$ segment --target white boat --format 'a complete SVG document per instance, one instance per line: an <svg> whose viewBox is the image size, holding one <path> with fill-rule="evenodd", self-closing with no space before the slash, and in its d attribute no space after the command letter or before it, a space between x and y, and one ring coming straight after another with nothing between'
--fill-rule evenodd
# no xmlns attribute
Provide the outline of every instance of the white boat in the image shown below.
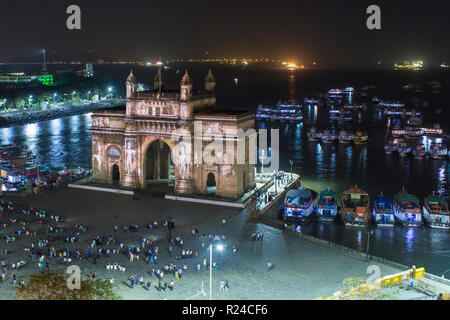
<svg viewBox="0 0 450 320"><path fill-rule="evenodd" d="M354 140L354 136L353 134L346 131L340 131L338 138L340 144L345 144L350 143Z"/></svg>
<svg viewBox="0 0 450 320"><path fill-rule="evenodd" d="M415 227L416 226L423 226L422 215L420 208L420 203L417 197L413 195L407 193L404 191L394 196L394 200L393 207L395 217L402 225Z"/></svg>
<svg viewBox="0 0 450 320"><path fill-rule="evenodd" d="M408 144L404 141L400 141L398 144L398 152L401 157L404 157L408 155L412 152L412 148L408 146Z"/></svg>
<svg viewBox="0 0 450 320"><path fill-rule="evenodd" d="M389 140L387 144L386 144L384 148L385 154L390 155L395 152L396 152L398 148L397 147L396 143L392 140Z"/></svg>
<svg viewBox="0 0 450 320"><path fill-rule="evenodd" d="M429 152L433 159L440 159L445 156L446 156L448 152L446 147L443 144L439 143L433 142L430 147Z"/></svg>
<svg viewBox="0 0 450 320"><path fill-rule="evenodd" d="M327 130L322 133L322 137L321 138L322 142L327 144L336 142L337 140L338 142L338 136L334 134Z"/></svg>
<svg viewBox="0 0 450 320"><path fill-rule="evenodd" d="M449 209L447 201L443 198L436 196L433 191L433 194L425 198L423 209L423 216L427 224L432 228L446 229L450 229L450 220Z"/></svg>
<svg viewBox="0 0 450 320"><path fill-rule="evenodd" d="M413 151L414 160L415 159L420 160L424 159L426 155L426 151L424 146L420 144L418 144Z"/></svg>
<svg viewBox="0 0 450 320"><path fill-rule="evenodd" d="M310 141L319 141L321 137L321 133L316 131L316 129L315 128L311 128L307 134L309 142Z"/></svg>

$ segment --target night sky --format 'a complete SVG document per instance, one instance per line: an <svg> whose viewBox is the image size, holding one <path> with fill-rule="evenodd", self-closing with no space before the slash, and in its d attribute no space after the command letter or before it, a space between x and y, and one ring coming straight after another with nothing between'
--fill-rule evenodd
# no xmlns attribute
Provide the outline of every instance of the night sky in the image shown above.
<svg viewBox="0 0 450 320"><path fill-rule="evenodd" d="M39 48L47 48L48 60L102 58L109 60L115 59L190 58L204 58L209 51L209 57L258 57L265 56L307 64L315 61L322 66L374 65L379 59L391 62L407 59L422 59L428 64L450 63L450 0L410 1L402 0L380 1L352 0L299 0L293 1L283 0L273 1L231 0L227 1L209 0L94 0L86 1L47 0L11 1L1 0L0 17L0 61L40 61ZM82 13L82 31L69 31L66 27L66 8L72 4L80 5ZM366 28L366 7L371 4L380 5L382 12L382 30L371 31Z"/></svg>

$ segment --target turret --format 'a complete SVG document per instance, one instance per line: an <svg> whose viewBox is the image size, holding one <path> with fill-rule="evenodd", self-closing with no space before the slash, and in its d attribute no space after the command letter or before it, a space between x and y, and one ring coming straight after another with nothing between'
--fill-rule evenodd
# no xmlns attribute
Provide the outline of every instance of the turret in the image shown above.
<svg viewBox="0 0 450 320"><path fill-rule="evenodd" d="M162 77L161 70L160 68L154 78L154 90L157 91L161 92L163 89L163 87L164 83Z"/></svg>
<svg viewBox="0 0 450 320"><path fill-rule="evenodd" d="M127 98L131 98L137 91L137 81L134 75L132 69L126 81L126 94Z"/></svg>
<svg viewBox="0 0 450 320"><path fill-rule="evenodd" d="M214 90L216 87L216 79L212 73L210 68L209 71L207 75L206 74L205 83L205 90L208 91L214 91Z"/></svg>
<svg viewBox="0 0 450 320"><path fill-rule="evenodd" d="M208 91L214 91L215 89L215 78L211 71L211 69L209 69L209 71L205 79L205 90Z"/></svg>
<svg viewBox="0 0 450 320"><path fill-rule="evenodd" d="M180 85L180 99L183 100L188 100L189 98L192 94L192 81L189 75L188 74L187 69L182 79Z"/></svg>

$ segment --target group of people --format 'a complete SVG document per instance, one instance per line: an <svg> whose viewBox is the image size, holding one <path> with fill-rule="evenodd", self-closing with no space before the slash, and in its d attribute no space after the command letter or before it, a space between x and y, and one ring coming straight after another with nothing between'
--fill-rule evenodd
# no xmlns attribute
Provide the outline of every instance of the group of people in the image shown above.
<svg viewBox="0 0 450 320"><path fill-rule="evenodd" d="M88 231L87 225L77 224L68 227L61 216L50 213L45 210L36 210L32 208L17 211L18 215L23 214L29 220L32 216L34 221L17 221L21 219L14 216L9 224L1 224L5 228L19 224L19 231L12 235L5 236L6 244L13 242L25 235L29 236L32 241L28 247L24 247L24 251L28 256L28 260L35 261L38 270L51 270L51 266L60 265L68 266L74 263L79 264L85 261L97 264L97 259L107 259L112 256L123 255L127 257L129 263L144 263L155 265L155 268L148 272L151 278L155 277L158 282L157 289L162 290L169 289L174 291L175 281L185 278L188 267L187 263L178 266L172 262L156 268L159 263L159 247L155 245L156 234L152 235L141 236L137 241L138 245L127 245L115 238L122 236L117 225L113 226L113 235L109 234L105 235L101 234L91 236L90 240L86 239ZM184 239L181 234L169 239L167 247L170 256L176 250L176 259L194 259L199 258L199 250L184 248ZM209 235L202 234L198 239L203 251L207 249L206 243L223 242L225 247L225 234L210 233ZM8 270L19 270L29 263L25 259L9 264L3 260L2 265L2 277L3 281L7 278L6 274ZM131 288L142 286L145 290L150 290L152 281L144 281L144 277L133 274L129 279ZM195 262L192 271L201 272L201 263L207 271L210 267L215 271L220 271L220 264L213 260L211 267L209 261L204 255L202 262ZM117 270L124 273L130 268L124 264L110 263L106 260L104 265L106 270L112 271ZM11 204L1 200L0 207L3 216L9 217L16 214ZM120 228L125 232L142 232L137 224L131 224ZM158 220L146 225L151 233L158 233ZM221 280L221 291L229 288L228 281ZM87 243L85 250L75 247L78 243ZM200 234L198 228L193 228L191 234L196 237ZM23 284L14 273L14 285ZM94 279L95 271L88 275ZM222 224L225 229L226 222L224 218ZM9 254L8 250L4 249L3 254ZM237 248L233 246L233 252L237 253ZM166 279L169 274L173 279ZM169 223L162 224L167 228ZM112 277L109 281L114 282ZM194 237L192 241L197 241Z"/></svg>

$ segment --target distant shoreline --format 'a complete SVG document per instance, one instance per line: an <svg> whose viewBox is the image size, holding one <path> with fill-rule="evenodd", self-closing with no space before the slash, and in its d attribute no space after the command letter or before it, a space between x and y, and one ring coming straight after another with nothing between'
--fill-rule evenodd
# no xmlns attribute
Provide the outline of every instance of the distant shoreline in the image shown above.
<svg viewBox="0 0 450 320"><path fill-rule="evenodd" d="M81 114L97 110L102 109L125 105L125 99L113 99L113 100L90 102L79 102L67 104L60 104L49 107L26 110L13 111L0 113L0 128L4 128L32 123L56 119L61 117Z"/></svg>

